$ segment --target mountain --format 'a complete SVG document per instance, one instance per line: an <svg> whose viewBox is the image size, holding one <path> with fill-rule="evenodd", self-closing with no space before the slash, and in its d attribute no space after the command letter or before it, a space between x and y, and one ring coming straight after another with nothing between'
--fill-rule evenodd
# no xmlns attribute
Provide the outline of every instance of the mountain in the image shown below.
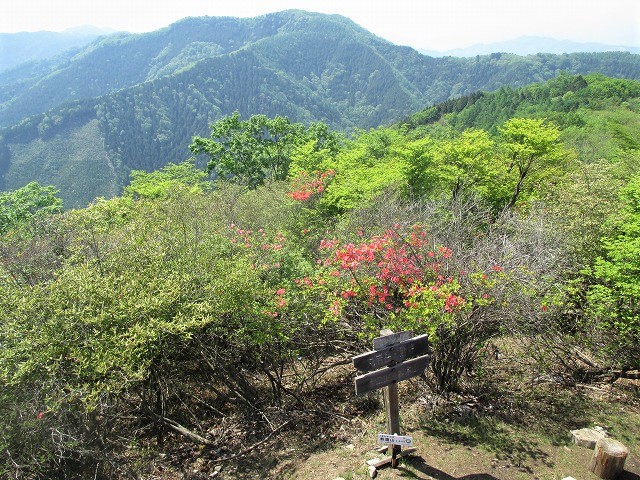
<svg viewBox="0 0 640 480"><path fill-rule="evenodd" d="M403 131L425 126L445 124L460 132L472 128L481 129L497 134L499 127L511 118L526 117L547 118L559 126L565 136L575 135L579 140L576 150L581 151L580 159L587 164L602 159L612 160L626 150L631 150L636 158L640 152L640 111L638 107L640 99L640 81L609 77L596 73L585 75L570 75L564 72L547 82L529 85L518 89L504 87L492 92L479 92L449 100L427 108L411 115L398 124L403 126ZM583 135L590 127L593 131L589 136ZM594 126L594 117L599 117L599 122ZM608 154L599 153L602 149L609 150Z"/></svg>
<svg viewBox="0 0 640 480"><path fill-rule="evenodd" d="M640 55L640 47L612 45L590 42L576 42L568 40L560 40L546 37L530 36L523 36L511 40L486 44L476 44L468 47L444 51L426 50L419 51L424 54L436 57L450 56L457 57L473 57L477 55L487 55L497 52L510 53L520 55L533 55L539 53L563 54L567 53L590 52L628 52Z"/></svg>
<svg viewBox="0 0 640 480"><path fill-rule="evenodd" d="M68 50L85 46L101 36L111 34L115 31L89 26L84 26L67 30L63 32L51 32L47 31L11 33L0 33L0 72L17 66L21 64L46 59L62 53Z"/></svg>
<svg viewBox="0 0 640 480"><path fill-rule="evenodd" d="M466 59L428 57L408 47L400 47L374 35L344 17L291 10L248 19L221 17L188 18L157 31L145 34L119 33L98 39L79 50L0 72L0 139L0 189L13 190L33 180L58 187L67 208L85 205L97 196L113 196L127 183L131 169L154 170L189 157L188 147L194 135L209 136L209 123L238 110L245 118L253 114L284 115L297 122L323 121L336 129L347 131L392 123L429 105L482 90L495 90L507 85L517 87L553 78L564 70L572 74L598 72L615 77L640 78L640 56L624 52L521 56L497 54Z"/></svg>

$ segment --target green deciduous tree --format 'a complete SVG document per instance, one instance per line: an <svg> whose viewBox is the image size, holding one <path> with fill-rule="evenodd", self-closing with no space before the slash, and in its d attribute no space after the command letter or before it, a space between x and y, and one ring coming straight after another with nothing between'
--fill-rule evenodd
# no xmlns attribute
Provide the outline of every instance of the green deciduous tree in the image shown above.
<svg viewBox="0 0 640 480"><path fill-rule="evenodd" d="M229 116L224 117L212 124L210 138L195 137L190 148L193 154L207 154L210 159L207 166L207 171L223 177L230 177L235 181L253 188L263 183L265 179L284 180L287 176L292 156L295 148L311 140L315 141L315 148L319 150L324 148L337 149L336 137L322 124L314 125L308 128L300 123L293 123L286 117L277 116L272 118L262 115L253 115L247 120L242 120L237 112Z"/></svg>
<svg viewBox="0 0 640 480"><path fill-rule="evenodd" d="M560 131L557 126L543 119L519 118L514 118L507 121L499 130L502 137L501 145L509 163L509 170L515 173L515 185L510 199L506 208L510 208L515 205L526 186L525 181L538 171L550 166L562 158L562 149L559 141Z"/></svg>
<svg viewBox="0 0 640 480"><path fill-rule="evenodd" d="M201 170L195 167L194 162L186 161L179 164L170 163L159 170L150 173L140 170L135 170L130 173L131 180L129 186L125 187L124 191L125 195L141 198L153 198L164 197L177 187L187 187L195 191L202 191L208 187L207 174Z"/></svg>
<svg viewBox="0 0 640 480"><path fill-rule="evenodd" d="M414 154L409 157L408 180L412 193L430 198L446 195L455 198L461 195L472 193L497 205L505 195L503 182L499 181L504 174L495 160L495 142L486 131L478 129L469 129L451 138L435 140L428 137L407 144L413 149Z"/></svg>
<svg viewBox="0 0 640 480"><path fill-rule="evenodd" d="M343 213L366 204L386 189L393 186L400 186L405 187L405 174L407 157L413 154L413 148L407 145L403 136L396 130L388 128L382 128L366 132L362 132L337 155L334 163L324 163L323 168L332 168L337 172L321 201L321 205L327 212L336 213Z"/></svg>
<svg viewBox="0 0 640 480"><path fill-rule="evenodd" d="M32 182L21 188L10 192L0 192L0 234L4 233L11 229L19 226L35 216L44 216L62 211L62 200L55 195L59 192L52 186L41 186L36 182Z"/></svg>
<svg viewBox="0 0 640 480"><path fill-rule="evenodd" d="M623 366L640 367L640 180L640 176L636 176L620 192L621 210L610 215L608 222L608 232L602 239L604 254L596 259L591 273L596 281L587 291L588 311L595 323L608 351L613 354L612 358Z"/></svg>

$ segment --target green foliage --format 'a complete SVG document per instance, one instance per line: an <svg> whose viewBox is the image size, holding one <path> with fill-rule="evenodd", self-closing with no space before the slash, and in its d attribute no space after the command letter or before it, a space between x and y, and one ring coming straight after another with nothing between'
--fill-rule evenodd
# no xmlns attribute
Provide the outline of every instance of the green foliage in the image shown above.
<svg viewBox="0 0 640 480"><path fill-rule="evenodd" d="M419 148L410 158L407 176L412 194L428 198L435 198L442 195L448 195L454 198L459 195L477 195L498 204L504 194L500 187L507 183L501 180L500 164L494 161L495 149L494 141L485 131L470 129L452 138L436 139L428 137L409 144Z"/></svg>
<svg viewBox="0 0 640 480"><path fill-rule="evenodd" d="M224 117L211 125L211 135L209 139L195 137L190 151L195 154L206 154L210 159L207 165L207 171L223 178L229 178L250 188L254 188L264 183L265 179L283 180L287 177L294 150L298 147L309 142L314 142L314 150L325 148L334 149L336 143L325 125L317 125L307 128L299 123L291 123L288 118L279 116L270 119L264 115L253 115L247 120L240 120L240 114L237 112L230 116Z"/></svg>
<svg viewBox="0 0 640 480"><path fill-rule="evenodd" d="M405 144L404 138L397 130L386 128L381 128L367 132L362 132L337 155L334 162L326 162L321 165L327 168L335 169L336 174L321 201L322 208L328 213L334 214L347 212L359 206L365 205L377 195L390 187L404 188L406 184L404 173L408 157L413 154L415 147Z"/></svg>
<svg viewBox="0 0 640 480"><path fill-rule="evenodd" d="M638 348L640 342L640 177L636 176L630 180L628 185L620 190L620 209L609 216L606 232L602 239L603 255L596 258L591 272L596 283L587 290L588 314L592 316L600 333L605 340L607 349L617 363L627 367L636 368L640 367L640 352Z"/></svg>
<svg viewBox="0 0 640 480"><path fill-rule="evenodd" d="M182 187L187 187L196 192L201 192L209 188L209 182L206 181L207 174L201 170L197 169L192 162L186 161L179 164L170 163L159 170L149 173L144 171L136 170L132 171L130 183L124 190L124 195L130 196L136 198L151 198L166 197L177 188Z"/></svg>
<svg viewBox="0 0 640 480"><path fill-rule="evenodd" d="M553 185L541 192L540 198L544 205L552 222L563 232L571 255L578 269L591 263L595 257L602 253L601 239L605 222L612 212L618 210L619 204L617 193L623 184L626 175L621 175L618 166L602 160L598 162L582 164L573 169Z"/></svg>
<svg viewBox="0 0 640 480"><path fill-rule="evenodd" d="M360 133L333 160L329 157L307 157L303 164L316 170L335 170L336 174L321 201L328 213L343 213L365 204L386 189L393 188L414 196L433 199L444 196L454 199L459 196L476 197L492 205L495 212L514 206L519 199L529 202L564 175L571 168L574 158L561 144L559 127L544 120L522 118L509 120L501 128L499 137L493 138L485 130L469 129L461 133L450 130L425 136L414 132L404 133L399 129L384 128Z"/></svg>
<svg viewBox="0 0 640 480"><path fill-rule="evenodd" d="M637 80L613 78L594 73L586 75L571 75L563 70L560 74L544 83L536 83L522 88L504 87L490 93L476 93L438 104L409 118L406 122L407 127L412 128L444 120L459 130L470 128L481 128L491 132L496 132L498 127L510 118L517 117L548 117L562 127L583 126L587 111L599 111L622 105L637 97L640 84Z"/></svg>
<svg viewBox="0 0 640 480"><path fill-rule="evenodd" d="M510 164L508 170L514 170L516 182L511 198L507 204L507 208L514 207L525 187L525 180L545 170L546 175L550 174L549 167L555 166L556 163L565 158L566 153L562 149L559 143L560 132L558 127L543 120L520 118L513 118L505 123L499 130L502 138L501 146Z"/></svg>
<svg viewBox="0 0 640 480"><path fill-rule="evenodd" d="M0 192L0 235L24 225L35 216L45 216L60 212L62 209L62 200L56 196L58 190L51 186L42 187L36 182L31 182L23 187L11 192Z"/></svg>

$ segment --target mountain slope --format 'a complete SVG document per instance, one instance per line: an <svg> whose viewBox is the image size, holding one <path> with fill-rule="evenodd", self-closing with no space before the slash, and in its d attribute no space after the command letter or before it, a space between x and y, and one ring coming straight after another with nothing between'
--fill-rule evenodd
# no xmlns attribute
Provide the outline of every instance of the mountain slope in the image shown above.
<svg viewBox="0 0 640 480"><path fill-rule="evenodd" d="M625 53L519 56L498 54L470 59L429 58L408 47L399 47L371 34L344 17L293 11L287 11L249 19L221 18L188 18L159 31L140 35L119 34L96 41L75 55L66 55L0 74L0 139L0 189L12 190L23 186L28 171L37 181L58 186L67 208L85 205L95 197L125 186L131 169L152 170L190 157L188 147L194 135L207 136L209 123L236 110L246 117L253 114L285 115L298 122L324 121L334 128L347 131L392 123L428 105L480 90L494 90L506 85L518 87L552 78L564 70L573 73L603 72L608 75L640 78L640 56ZM67 151L92 155L91 159L60 155L59 167L41 171L38 153L48 141L54 151L65 151L61 146L68 141ZM84 183L82 190L75 187L72 175L59 173L71 169ZM93 175L86 165L108 165L101 175ZM32 143L42 142L37 149Z"/></svg>
<svg viewBox="0 0 640 480"><path fill-rule="evenodd" d="M490 89L515 82L520 86L530 82L543 80L563 68L573 73L587 73L584 58L570 56L550 60L544 57L519 58L497 54L483 59L435 59L421 55L409 48L396 46L371 34L344 17L295 11L287 11L249 19L221 17L188 18L158 31L146 34L117 34L96 41L73 56L63 55L39 64L0 74L0 127L12 125L26 116L43 112L72 100L96 97L177 73L209 58L228 55L247 49L253 51L268 66L290 75L298 81L305 80L322 93L331 88L331 96L346 97L358 92L379 95L380 90L363 84L376 80L371 74L383 76L386 85L393 88L399 85L410 104L401 106L408 113L407 106L438 102L455 95L470 93L480 88ZM617 66L592 65L602 73L615 76L619 73ZM504 78L504 66L522 70L509 78ZM628 73L633 78L640 74L640 62L636 59L635 71ZM555 63L551 72L545 71L546 63ZM368 124L375 125L382 120L374 116ZM361 103L371 104L371 97ZM499 79L487 78L497 74Z"/></svg>
<svg viewBox="0 0 640 480"><path fill-rule="evenodd" d="M67 50L82 47L90 43L99 37L114 32L95 28L85 27L61 32L50 32L46 31L36 32L4 33L0 33L0 71L10 69L24 63L43 60L62 53Z"/></svg>
<svg viewBox="0 0 640 480"><path fill-rule="evenodd" d="M256 39L256 35L260 35L260 28L254 29L245 22L233 19L220 18L213 21L203 19L186 19L171 26L148 34L117 34L95 41L71 58L65 57L54 58L47 62L38 76L32 76L26 71L22 76L12 75L6 79L0 74L0 102L4 102L0 110L0 126L10 124L30 114L39 113L72 100L99 96L154 79L161 70L182 53L188 45L212 46L217 54L229 53ZM202 48L196 59L200 60L211 55L211 49ZM12 97L4 92L16 92L10 86L21 83L22 88Z"/></svg>
<svg viewBox="0 0 640 480"><path fill-rule="evenodd" d="M577 153L578 158L586 165L604 160L621 165L626 164L632 171L636 171L640 154L640 81L611 78L600 74L576 75L562 74L542 84L535 84L519 89L505 87L493 92L481 92L451 100L416 113L401 122L404 132L419 128L428 131L432 128L438 130L443 124L461 132L470 128L482 129L496 135L499 129L508 119L521 117L549 119L560 127L562 140Z"/></svg>

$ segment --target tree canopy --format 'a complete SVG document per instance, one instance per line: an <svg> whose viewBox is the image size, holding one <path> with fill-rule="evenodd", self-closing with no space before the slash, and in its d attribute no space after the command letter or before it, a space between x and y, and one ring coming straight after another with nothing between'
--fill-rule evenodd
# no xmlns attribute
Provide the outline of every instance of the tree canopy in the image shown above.
<svg viewBox="0 0 640 480"><path fill-rule="evenodd" d="M507 206L513 208L525 186L525 180L536 172L552 166L554 162L562 159L563 152L559 143L560 132L558 127L542 119L514 118L507 121L499 130L503 140L501 145L509 163L508 171L514 171L516 178L515 186Z"/></svg>
<svg viewBox="0 0 640 480"><path fill-rule="evenodd" d="M192 154L205 154L210 158L207 165L207 171L218 177L229 178L238 183L254 188L264 183L265 179L283 180L287 177L293 154L297 148L312 140L314 150L328 148L334 151L337 147L336 135L331 133L323 123L315 124L308 128L300 123L293 123L286 117L277 116L270 118L264 115L252 115L248 120L242 120L239 113L235 113L222 118L212 124L210 138L195 137L190 147Z"/></svg>
<svg viewBox="0 0 640 480"><path fill-rule="evenodd" d="M58 190L51 186L42 186L35 182L31 182L23 187L11 192L0 192L0 234L4 233L23 224L35 216L47 216L54 213L58 213L62 211L62 200L56 196Z"/></svg>

